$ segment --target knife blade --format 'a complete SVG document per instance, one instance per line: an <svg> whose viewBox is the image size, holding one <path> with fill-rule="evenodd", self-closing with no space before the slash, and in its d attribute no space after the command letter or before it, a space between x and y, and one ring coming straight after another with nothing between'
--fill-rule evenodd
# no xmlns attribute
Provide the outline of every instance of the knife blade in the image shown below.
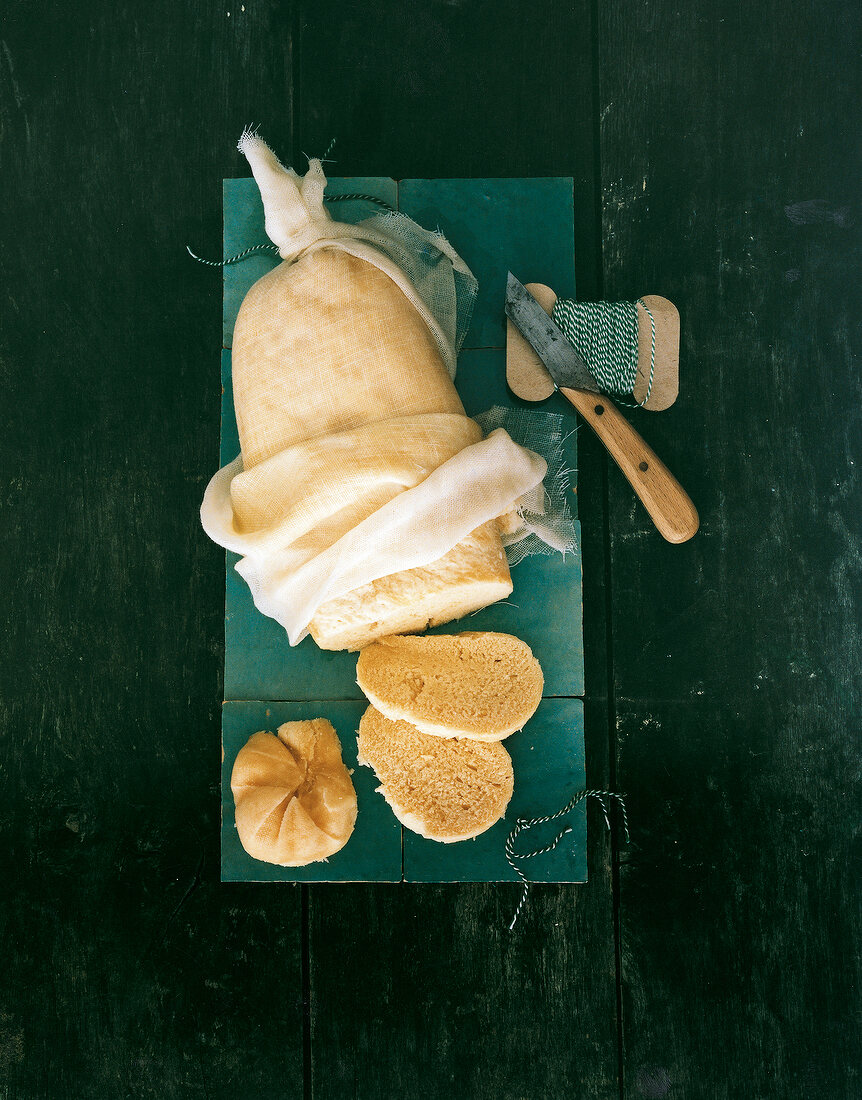
<svg viewBox="0 0 862 1100"><path fill-rule="evenodd" d="M566 388L598 394L602 392L596 380L578 352L549 315L510 271L508 275L505 308L505 312L535 351L544 364L557 388Z"/></svg>

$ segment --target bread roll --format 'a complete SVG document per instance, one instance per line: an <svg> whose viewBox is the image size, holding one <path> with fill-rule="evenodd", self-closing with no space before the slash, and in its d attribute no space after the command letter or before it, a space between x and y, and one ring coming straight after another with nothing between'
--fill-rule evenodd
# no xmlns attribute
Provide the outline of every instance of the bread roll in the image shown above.
<svg viewBox="0 0 862 1100"><path fill-rule="evenodd" d="M236 825L243 848L255 859L284 866L295 867L326 859L343 848L352 834L357 814L357 799L350 776L342 760L340 743L333 727L325 718L288 722L279 727L277 736L263 731L255 733L237 755L231 775L231 788L235 803Z"/></svg>
<svg viewBox="0 0 862 1100"><path fill-rule="evenodd" d="M489 632L465 632L453 635L384 638L363 649L357 663L357 682L372 704L389 719L406 721L425 733L443 737L469 738L482 741L498 741L521 729L536 710L542 697L543 673L527 644L512 635Z"/></svg>
<svg viewBox="0 0 862 1100"><path fill-rule="evenodd" d="M513 773L511 759L502 744L465 740L446 739L423 733L405 721L392 721L370 706L361 719L358 740L358 761L372 767L381 782L380 791L402 825L428 839L448 843L469 839L484 832L503 816L513 791Z"/></svg>

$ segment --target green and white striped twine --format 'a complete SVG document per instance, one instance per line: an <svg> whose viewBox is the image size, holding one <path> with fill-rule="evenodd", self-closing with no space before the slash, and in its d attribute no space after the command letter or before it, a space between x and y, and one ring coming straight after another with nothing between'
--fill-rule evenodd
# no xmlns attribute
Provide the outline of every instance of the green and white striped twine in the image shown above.
<svg viewBox="0 0 862 1100"><path fill-rule="evenodd" d="M195 254L187 244L186 248L188 253L194 260L207 266L222 267L241 261L258 252L268 252L278 255L279 251L278 246L271 244L259 244L244 250L236 255L220 261L207 260ZM394 208L386 201L377 197L360 193L348 193L328 196L324 195L324 202L355 201L366 201L385 209L390 212L395 213Z"/></svg>
<svg viewBox="0 0 862 1100"><path fill-rule="evenodd" d="M655 321L651 312L641 299L636 302L580 302L569 299L557 299L553 311L553 319L578 352L594 376L602 391L623 396L632 395L636 381L639 355L638 340L638 305L642 306L651 319L651 348L650 371L646 394L640 406L648 402L652 387L655 365Z"/></svg>
<svg viewBox="0 0 862 1100"><path fill-rule="evenodd" d="M520 861L534 858L554 850L566 835L573 830L569 824L548 844L543 847L524 853L516 853L514 847L515 841L520 834L536 826L556 820L568 814L582 801L588 798L595 798L601 805L606 826L610 830L610 821L606 799L615 799L620 806L626 842L630 840L628 818L624 797L613 791L591 789L584 789L577 792L564 807L552 814L532 819L518 818L505 843L505 852L507 860L522 882L522 893L508 930L512 931L526 903L530 884L523 870L520 866Z"/></svg>

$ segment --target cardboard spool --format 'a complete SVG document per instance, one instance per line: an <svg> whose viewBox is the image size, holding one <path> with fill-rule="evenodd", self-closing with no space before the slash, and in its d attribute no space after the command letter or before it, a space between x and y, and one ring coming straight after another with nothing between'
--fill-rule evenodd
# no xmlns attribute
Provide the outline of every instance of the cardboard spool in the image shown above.
<svg viewBox="0 0 862 1100"><path fill-rule="evenodd" d="M643 299L655 322L655 364L649 400L644 402L649 383L652 329L649 313L638 303L638 366L633 396L636 401L649 411L661 411L670 407L677 398L679 389L679 354L680 320L678 311L672 302L658 295L646 295ZM512 391L524 400L541 401L550 396L555 388L552 379L534 351L511 321L507 319L507 381ZM557 300L557 294L545 284L529 283L525 287L550 315Z"/></svg>
<svg viewBox="0 0 862 1100"><path fill-rule="evenodd" d="M696 508L678 481L606 395L561 386L559 391L593 429L634 490L661 534L669 542L682 543L694 536L700 524ZM645 302L655 318L656 344L655 367L649 401L642 406L655 411L673 404L678 392L678 360L679 316L671 302L651 295ZM517 396L531 402L544 401L556 388L547 369L512 322L508 320L507 343L507 383ZM652 332L649 314L639 308L639 358L634 393L636 399L645 395L649 384ZM526 288L550 315L557 295L542 284L528 284Z"/></svg>

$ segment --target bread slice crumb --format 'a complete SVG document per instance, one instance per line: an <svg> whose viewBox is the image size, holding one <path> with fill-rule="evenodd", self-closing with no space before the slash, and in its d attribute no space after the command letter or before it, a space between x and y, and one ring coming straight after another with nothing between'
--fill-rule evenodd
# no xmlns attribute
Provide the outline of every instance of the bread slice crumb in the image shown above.
<svg viewBox="0 0 862 1100"><path fill-rule="evenodd" d="M381 783L379 790L402 825L428 839L449 844L481 835L503 816L512 796L514 779L511 758L502 744L465 740L446 739L423 733L405 721L392 721L370 705L361 719L357 744L359 764L372 767Z"/></svg>
<svg viewBox="0 0 862 1100"><path fill-rule="evenodd" d="M451 635L387 637L363 649L357 663L357 682L371 703L391 721L405 720L422 732L444 738L468 738L480 741L500 741L523 727L540 704L544 683L541 668L527 644L512 635L490 632L466 632Z"/></svg>

